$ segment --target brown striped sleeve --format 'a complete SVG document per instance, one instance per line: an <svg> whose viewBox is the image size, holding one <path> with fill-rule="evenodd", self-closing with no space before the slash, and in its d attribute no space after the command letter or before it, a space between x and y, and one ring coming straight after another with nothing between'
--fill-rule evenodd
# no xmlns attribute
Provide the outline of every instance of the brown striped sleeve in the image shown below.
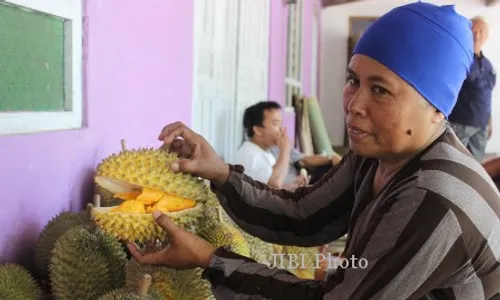
<svg viewBox="0 0 500 300"><path fill-rule="evenodd" d="M393 204L379 219L359 257L347 257L350 264L346 269L342 269L324 283L316 281L300 279L283 270L271 268L220 248L216 253L209 268L204 271L204 278L211 282L214 294L222 299L322 299L376 300L420 299L441 284L453 274L460 277L468 275L460 272L467 270L468 256L463 242L461 227L452 210L441 204L440 196L424 190L414 189L407 189L396 195Z"/></svg>
<svg viewBox="0 0 500 300"><path fill-rule="evenodd" d="M220 186L212 185L221 205L238 226L250 234L270 243L286 245L309 246L323 245L340 237L346 233L348 223L354 200L354 194L353 181L356 168L356 157L350 153L315 185L298 189L292 192L284 189L274 189L245 175L243 166L231 166L230 176L226 184Z"/></svg>

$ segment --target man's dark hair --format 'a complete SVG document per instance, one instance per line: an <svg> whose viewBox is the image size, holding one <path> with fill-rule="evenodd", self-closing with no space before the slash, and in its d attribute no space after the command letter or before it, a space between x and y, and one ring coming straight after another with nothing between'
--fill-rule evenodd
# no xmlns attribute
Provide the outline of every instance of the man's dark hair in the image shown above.
<svg viewBox="0 0 500 300"><path fill-rule="evenodd" d="M245 131L246 135L250 138L254 136L253 126L263 126L264 115L264 111L269 110L277 109L281 109L281 105L274 101L261 101L247 108L244 113L243 120L243 124Z"/></svg>

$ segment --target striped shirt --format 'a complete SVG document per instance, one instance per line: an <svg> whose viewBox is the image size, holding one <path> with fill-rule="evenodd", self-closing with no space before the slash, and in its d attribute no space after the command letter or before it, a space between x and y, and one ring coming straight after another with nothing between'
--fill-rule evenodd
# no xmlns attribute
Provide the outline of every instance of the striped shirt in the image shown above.
<svg viewBox="0 0 500 300"><path fill-rule="evenodd" d="M324 281L300 279L284 270L267 266L219 247L203 275L212 285L213 290L218 299L337 299L361 300L378 299L390 300L407 299L460 299L467 300L500 299L500 193L485 170L467 151L448 127L447 131L397 173L377 196L373 197L373 180L378 160L359 157L351 152L317 184L292 191L273 189L246 176L241 166L232 165L228 182L222 185L211 185L225 211L244 230L270 243L301 246L316 246L329 243L347 234L345 258L365 259L366 264L362 267L352 265L340 268Z"/></svg>

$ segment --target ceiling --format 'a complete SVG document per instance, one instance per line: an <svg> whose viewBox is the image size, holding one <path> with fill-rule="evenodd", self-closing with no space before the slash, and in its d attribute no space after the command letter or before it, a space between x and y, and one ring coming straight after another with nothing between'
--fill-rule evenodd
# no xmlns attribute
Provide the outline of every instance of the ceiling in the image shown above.
<svg viewBox="0 0 500 300"><path fill-rule="evenodd" d="M343 4L351 2L355 2L357 0L321 0L321 3L323 7L327 7L327 6Z"/></svg>
<svg viewBox="0 0 500 300"><path fill-rule="evenodd" d="M327 7L327 6L344 4L357 1L359 0L321 0L322 7ZM483 0L486 6L492 6L500 3L500 0Z"/></svg>

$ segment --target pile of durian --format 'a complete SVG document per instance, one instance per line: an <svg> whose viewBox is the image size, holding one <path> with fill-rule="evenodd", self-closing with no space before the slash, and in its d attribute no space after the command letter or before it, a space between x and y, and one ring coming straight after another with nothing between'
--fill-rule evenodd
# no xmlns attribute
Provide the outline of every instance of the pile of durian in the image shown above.
<svg viewBox="0 0 500 300"><path fill-rule="evenodd" d="M168 242L168 237L153 219L152 212L158 209L169 215L178 225L200 236L217 247L229 246L232 251L252 258L260 263L271 264L273 253L292 253L318 251L313 248L306 248L272 245L250 235L237 226L219 206L215 194L211 191L207 182L188 174L174 173L168 167L171 161L177 159L176 155L160 149L125 149L122 141L122 151L108 156L99 163L96 169L94 202L79 212L61 212L45 225L38 238L35 249L35 264L38 280L24 267L14 264L0 265L0 299L21 300L152 300L160 299L175 300L193 300L215 299L208 283L201 278L202 269L176 270L160 266L141 265L131 257L124 244L128 242L134 242L142 247L163 246ZM313 279L315 271L312 267L304 270L287 270L299 277Z"/></svg>

